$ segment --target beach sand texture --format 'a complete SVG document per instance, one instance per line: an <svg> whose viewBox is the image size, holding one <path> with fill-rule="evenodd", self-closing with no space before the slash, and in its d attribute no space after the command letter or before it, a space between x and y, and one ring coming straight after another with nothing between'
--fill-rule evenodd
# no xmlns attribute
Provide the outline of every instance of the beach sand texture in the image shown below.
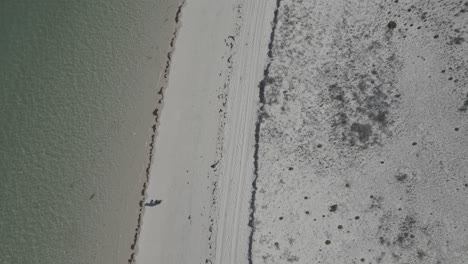
<svg viewBox="0 0 468 264"><path fill-rule="evenodd" d="M269 83L265 88L265 104L259 139L259 164L256 201L253 263L468 263L468 213L468 142L466 105L468 89L467 62L468 3L454 1L281 1L272 52Z"/></svg>
<svg viewBox="0 0 468 264"><path fill-rule="evenodd" d="M273 13L268 11L268 1L257 1L253 3L222 1L214 5L211 1L187 1L181 11L181 26L177 33L175 49L171 62L168 87L165 91L160 122L157 129L154 155L147 192L147 200L154 199L163 200L157 207L145 207L135 263L148 263L155 259L168 263L204 263L208 261L225 261L247 262L248 220L250 188L252 180L254 132L251 128L255 125L258 93L256 86L263 73L268 35L269 22ZM204 20L200 18L200 14L207 14Z"/></svg>
<svg viewBox="0 0 468 264"><path fill-rule="evenodd" d="M468 264L468 71L468 1L381 0L269 0L103 1L73 2L20 0L0 2L0 90L0 263L136 263L265 264L288 263L306 264L393 263Z"/></svg>
<svg viewBox="0 0 468 264"><path fill-rule="evenodd" d="M215 263L219 264L302 263L411 263L456 264L468 262L467 224L468 188L467 75L466 71L468 28L468 4L456 1L285 1L222 1L188 0L182 8L178 33L157 136L146 201L161 200L161 204L145 208L136 253L136 263Z"/></svg>

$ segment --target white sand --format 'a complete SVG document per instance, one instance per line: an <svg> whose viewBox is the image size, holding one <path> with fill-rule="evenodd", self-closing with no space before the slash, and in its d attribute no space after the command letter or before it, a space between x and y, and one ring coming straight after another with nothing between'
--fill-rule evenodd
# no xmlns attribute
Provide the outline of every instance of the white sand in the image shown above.
<svg viewBox="0 0 468 264"><path fill-rule="evenodd" d="M181 23L172 60L168 86L164 94L164 101L156 141L147 199L163 200L159 206L145 208L135 263L246 263L249 231L247 226L252 178L254 134L258 99L258 84L263 77L273 2L263 1L245 2L190 0L182 9Z"/></svg>
<svg viewBox="0 0 468 264"><path fill-rule="evenodd" d="M466 70L466 27L468 20L460 9L468 4L419 2L410 7L405 1L337 1L251 1L241 2L189 0L182 12L182 24L176 44L156 142L147 200L162 199L162 204L145 210L141 235L138 245L137 263L217 263L221 264L300 263L468 263L466 238L468 185L466 178L468 149L466 118L468 105ZM270 65L259 137L255 137L259 91L258 84L263 78L275 4L279 4L275 36L270 54L273 60ZM255 138L258 144L258 162L252 237L249 226L254 160Z"/></svg>

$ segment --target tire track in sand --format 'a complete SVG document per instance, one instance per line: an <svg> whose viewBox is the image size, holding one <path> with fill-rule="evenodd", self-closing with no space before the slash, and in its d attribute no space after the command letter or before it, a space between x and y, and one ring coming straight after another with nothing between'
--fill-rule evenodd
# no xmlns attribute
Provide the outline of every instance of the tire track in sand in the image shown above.
<svg viewBox="0 0 468 264"><path fill-rule="evenodd" d="M249 201L251 197L251 190L254 179L254 163L253 159L255 139L254 129L257 119L258 105L258 84L263 77L265 61L269 39L269 35L274 7L274 2L265 0L259 1L239 1L241 11L240 24L240 31L236 39L236 49L232 59L234 64L229 91L229 98L227 108L227 120L224 135L223 167L219 182L218 198L219 200L215 263L230 264L245 263L250 259L249 230Z"/></svg>

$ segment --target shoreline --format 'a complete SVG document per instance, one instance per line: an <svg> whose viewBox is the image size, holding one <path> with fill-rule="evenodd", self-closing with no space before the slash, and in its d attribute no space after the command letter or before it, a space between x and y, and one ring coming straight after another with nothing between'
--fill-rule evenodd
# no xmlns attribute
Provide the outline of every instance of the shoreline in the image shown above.
<svg viewBox="0 0 468 264"><path fill-rule="evenodd" d="M187 50L194 47L191 43L199 38L191 38L186 40L188 34L197 34L200 30L187 30L187 16L195 14L188 9L199 7L188 2L181 10L182 16L177 16L176 20L183 25L177 35L177 40L171 41L171 48L178 51L172 54L170 63L167 62L163 77L168 80L164 95L164 109L160 117L155 139L153 159L149 173L149 179L146 191L146 199L157 199L163 201L157 206L143 209L141 229L137 245L138 250L135 259L136 263L145 263L155 260L165 263L183 263L183 261L172 259L180 257L178 253L171 254L170 251L184 249L186 257L195 258L205 258L209 251L210 230L209 223L209 208L204 207L210 204L209 195L194 195L195 201L192 206L187 206L186 199L180 197L190 195L191 191L198 192L212 188L213 179L216 169L216 163L219 158L217 152L217 137L220 113L218 111L222 104L222 99L218 100L216 89L212 90L200 85L194 87L197 91L191 89L184 91L183 89L193 84L187 74L191 66L196 69L201 69L194 64L197 60L186 60L192 56L198 56L197 52ZM181 246L188 239L180 240L176 238L182 229L187 229L192 223L195 227L192 232L198 234L189 236L192 240L205 240L193 243L193 247L185 248ZM205 142L206 149L201 148L195 143L200 139L192 138L193 133L211 135L201 139ZM208 105L201 99L204 95L216 101L216 106ZM205 118L198 119L194 117L188 117L193 113L204 113ZM185 175L194 173L199 180L192 180ZM175 175L186 176L187 180L175 179ZM210 179L196 175L210 173ZM197 156L190 155L197 152L201 154ZM190 55L181 57L182 52ZM197 83L201 84L202 79L198 78ZM197 246L204 249L195 250ZM188 166L182 170L181 166ZM167 233L168 229L173 232Z"/></svg>
<svg viewBox="0 0 468 264"><path fill-rule="evenodd" d="M148 143L154 118L152 114L155 104L154 96L160 82L173 27L173 16L178 4L162 0L133 2L123 1L108 2L99 0L85 3L68 2L64 4L50 1L44 3L21 1L6 1L1 12L5 22L0 28L2 35L2 63L0 72L3 90L2 119L4 126L2 134L3 161L0 165L3 174L1 192L3 216L0 220L0 233L4 245L0 250L0 263L127 263L135 236L135 225L139 211L137 204L141 197L141 186L144 181L148 155Z"/></svg>
<svg viewBox="0 0 468 264"><path fill-rule="evenodd" d="M164 93L164 107L156 133L153 161L151 165L146 199L162 201L159 205L144 209L140 233L137 244L138 251L134 259L138 264L156 260L163 263L207 263L234 264L248 262L249 220L249 206L254 167L255 124L258 110L258 86L265 70L271 26L275 8L274 2L264 0L253 3L241 1L234 2L222 1L214 4L207 0L203 0L196 3L188 1L182 11L182 26L178 34L170 69L168 86Z"/></svg>
<svg viewBox="0 0 468 264"><path fill-rule="evenodd" d="M161 86L157 94L158 98L156 107L153 111L154 123L151 128L152 130L152 134L150 138L149 149L149 159L148 164L145 170L145 179L141 192L141 198L138 203L139 209L137 224L135 230L134 238L130 248L131 249L130 258L128 259L128 263L134 263L135 259L135 254L137 253L138 239L141 230L142 220L142 216L144 215L144 211L146 196L146 191L150 176L150 169L152 164L155 140L157 136L157 128L159 123L160 113L163 109L164 97L164 91L167 87L168 83L168 76L170 72L171 59L175 49L174 47L177 36L177 32L181 26L180 20L181 12L186 0L182 0L182 3L179 4L175 17L175 26L169 46L169 50L166 57L166 65L163 72L163 77Z"/></svg>

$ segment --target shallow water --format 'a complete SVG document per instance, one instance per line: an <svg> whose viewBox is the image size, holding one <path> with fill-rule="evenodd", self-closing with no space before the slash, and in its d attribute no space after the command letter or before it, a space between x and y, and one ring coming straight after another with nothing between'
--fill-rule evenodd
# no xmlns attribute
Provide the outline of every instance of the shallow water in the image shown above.
<svg viewBox="0 0 468 264"><path fill-rule="evenodd" d="M161 0L155 1L42 1L13 0L0 2L0 156L0 263L127 263L138 213L138 203L148 161L148 144L154 119L152 113L156 104L159 76L172 30L176 4Z"/></svg>

